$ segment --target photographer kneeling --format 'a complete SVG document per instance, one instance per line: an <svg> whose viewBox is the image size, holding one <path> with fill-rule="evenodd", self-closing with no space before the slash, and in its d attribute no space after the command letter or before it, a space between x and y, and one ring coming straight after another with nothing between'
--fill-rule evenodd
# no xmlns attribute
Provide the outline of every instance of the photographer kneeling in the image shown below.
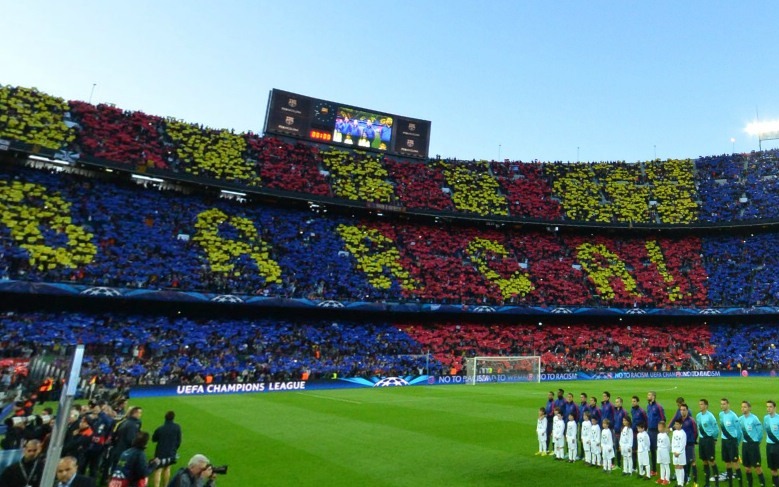
<svg viewBox="0 0 779 487"><path fill-rule="evenodd" d="M169 483L167 487L213 487L216 485L215 478L216 474L207 457L201 454L196 454L190 460L187 467L179 469Z"/></svg>

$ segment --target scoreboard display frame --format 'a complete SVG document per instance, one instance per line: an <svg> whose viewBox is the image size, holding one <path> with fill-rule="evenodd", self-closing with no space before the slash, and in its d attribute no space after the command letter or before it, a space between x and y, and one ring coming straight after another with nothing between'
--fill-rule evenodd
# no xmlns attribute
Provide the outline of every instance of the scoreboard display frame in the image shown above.
<svg viewBox="0 0 779 487"><path fill-rule="evenodd" d="M269 96L265 120L264 133L296 138L314 142L355 149L373 151L409 158L428 159L431 121L422 120L310 97L278 89L271 89Z"/></svg>

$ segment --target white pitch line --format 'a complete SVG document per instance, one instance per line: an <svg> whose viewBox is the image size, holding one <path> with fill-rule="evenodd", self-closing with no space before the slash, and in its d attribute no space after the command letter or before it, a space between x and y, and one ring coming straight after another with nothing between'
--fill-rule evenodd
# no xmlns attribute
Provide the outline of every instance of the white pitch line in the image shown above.
<svg viewBox="0 0 779 487"><path fill-rule="evenodd" d="M308 397L314 397L324 399L349 403L354 404L362 405L362 402L346 399L315 394L307 392L306 393L300 392L296 392L297 394L304 395Z"/></svg>

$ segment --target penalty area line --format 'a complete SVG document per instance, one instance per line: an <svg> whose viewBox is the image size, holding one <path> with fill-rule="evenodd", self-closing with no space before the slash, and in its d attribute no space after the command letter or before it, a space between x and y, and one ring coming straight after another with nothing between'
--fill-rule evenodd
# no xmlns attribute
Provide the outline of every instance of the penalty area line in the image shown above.
<svg viewBox="0 0 779 487"><path fill-rule="evenodd" d="M295 394L304 395L308 397L312 397L348 403L362 405L363 403L359 401L352 400L340 398L321 395L305 392L307 393L299 392L299 391Z"/></svg>

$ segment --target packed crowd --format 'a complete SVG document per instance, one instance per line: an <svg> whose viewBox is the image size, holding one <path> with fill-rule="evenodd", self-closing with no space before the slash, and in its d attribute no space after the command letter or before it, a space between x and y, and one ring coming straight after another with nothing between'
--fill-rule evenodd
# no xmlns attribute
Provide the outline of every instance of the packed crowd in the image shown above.
<svg viewBox="0 0 779 487"><path fill-rule="evenodd" d="M705 244L714 249L728 238L665 237L653 238L568 234L535 230L484 228L451 224L396 222L331 215L269 205L237 203L201 194L183 194L171 191L143 190L128 182L9 166L0 170L0 201L5 205L0 227L3 277L36 282L57 282L125 288L168 289L200 292L357 301L416 300L444 303L636 307L709 306L709 294L725 284L706 279L728 262L700 251ZM736 257L738 263L748 263L759 257L746 252ZM729 305L732 297L711 304ZM774 265L766 265L764 272L772 272ZM742 292L751 291L755 284L750 284Z"/></svg>
<svg viewBox="0 0 779 487"><path fill-rule="evenodd" d="M61 99L44 94L33 88L0 86L0 139L10 139L49 149L59 149L73 142L76 137L75 130L65 122L65 118L69 108L68 103Z"/></svg>
<svg viewBox="0 0 779 487"><path fill-rule="evenodd" d="M158 316L25 313L7 313L0 318L0 340L3 350L32 355L51 354L64 357L77 344L84 344L86 354L81 376L94 379L99 388L122 391L134 385L262 382L349 377L397 376L419 375L429 368L431 374L440 375L449 371L435 360L428 360L422 345L396 327L385 323L360 323L318 320L295 322L265 319L260 320L198 319Z"/></svg>
<svg viewBox="0 0 779 487"><path fill-rule="evenodd" d="M660 371L691 370L703 366L703 360L708 366L721 352L712 342L708 325L693 325L685 328L686 333L679 335L677 325L663 326L644 325L633 327L620 324L595 326L591 324L577 323L562 325L540 325L536 324L512 325L501 323L493 325L473 324L444 324L431 327L409 325L402 329L432 352L440 362L459 371L463 356L540 356L543 371L548 373L578 371L590 373L620 371Z"/></svg>
<svg viewBox="0 0 779 487"><path fill-rule="evenodd" d="M704 157L693 160L648 161L631 164L617 161L596 163L478 162L436 160L426 163L393 161L385 157L337 149L320 150L316 145L292 144L273 138L206 127L169 118L76 101L67 102L34 89L0 86L0 138L28 143L33 146L65 151L78 157L127 165L134 169L152 168L209 180L254 188L266 188L362 201L388 203L410 209L442 210L489 216L512 216L530 219L663 224L776 218L775 190L779 157L776 151Z"/></svg>
<svg viewBox="0 0 779 487"><path fill-rule="evenodd" d="M779 342L779 330L775 327L751 325L690 325L680 334L677 325L655 325L593 324L580 321L569 325L498 323L491 325L472 323L355 322L342 320L198 319L176 316L64 313L35 313L7 312L0 317L0 349L9 357L49 355L67 360L74 345L82 343L87 351L82 376L95 382L98 388L119 392L136 385L262 382L353 377L440 375L462 375L465 359L477 356L541 356L544 372L674 371L699 369L736 370L774 370L779 364L777 349L760 345ZM751 333L735 333L743 328Z"/></svg>
<svg viewBox="0 0 779 487"><path fill-rule="evenodd" d="M463 227L452 224L432 224L359 219L256 204L240 204L202 195L186 195L169 191L141 190L138 186L100 178L6 166L0 170L0 201L5 209L0 219L1 277L38 282L63 282L99 286L361 301L421 300L426 302L550 306L670 307L675 306L762 306L779 304L779 287L773 277L779 273L779 258L775 257L776 233L762 233L727 236L640 238L556 233L534 230Z"/></svg>
<svg viewBox="0 0 779 487"><path fill-rule="evenodd" d="M774 251L779 235L771 233L756 233L747 235L703 239L702 248L705 264L708 270L709 298L712 303L725 303L729 305L746 307L772 305L779 301L779 285L775 278L779 269L779 259Z"/></svg>
<svg viewBox="0 0 779 487"><path fill-rule="evenodd" d="M702 157L696 161L697 173L696 182L699 196L702 202L700 220L712 222L771 219L779 218L779 210L776 205L777 173L779 169L779 150L770 150L747 155L738 154Z"/></svg>
<svg viewBox="0 0 779 487"><path fill-rule="evenodd" d="M712 347L718 351L715 358L720 362L714 365L718 368L733 369L737 368L750 369L775 370L779 365L779 334L775 325L767 323L761 324L739 324L737 333L732 326L721 325L714 325L710 327Z"/></svg>
<svg viewBox="0 0 779 487"><path fill-rule="evenodd" d="M79 153L90 154L93 158L111 161L117 161L136 166L169 169L172 161L165 143L161 136L165 122L162 118L146 114L140 111L128 112L109 105L93 105L78 101L68 102L70 121L78 120L79 136L72 148Z"/></svg>

